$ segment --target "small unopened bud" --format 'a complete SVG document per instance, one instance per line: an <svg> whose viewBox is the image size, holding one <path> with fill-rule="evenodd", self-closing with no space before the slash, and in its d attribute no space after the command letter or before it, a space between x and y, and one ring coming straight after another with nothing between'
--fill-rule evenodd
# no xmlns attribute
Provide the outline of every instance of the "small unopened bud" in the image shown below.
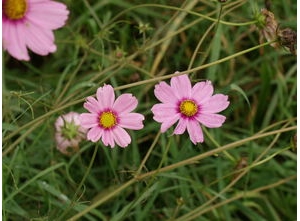
<svg viewBox="0 0 300 221"><path fill-rule="evenodd" d="M79 118L80 114L75 112L71 112L64 115L58 117L55 123L55 127L56 131L55 136L57 149L62 153L66 155L70 155L79 150L79 144L82 140L86 139L86 134L87 130L86 129L81 127L80 124Z"/></svg>

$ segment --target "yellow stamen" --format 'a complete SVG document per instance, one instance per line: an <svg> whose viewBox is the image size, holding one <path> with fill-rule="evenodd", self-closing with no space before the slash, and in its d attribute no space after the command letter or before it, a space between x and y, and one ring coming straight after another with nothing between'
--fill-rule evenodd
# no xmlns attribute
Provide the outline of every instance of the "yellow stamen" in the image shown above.
<svg viewBox="0 0 300 221"><path fill-rule="evenodd" d="M27 6L27 1L25 0L5 0L2 6L3 8L3 12L9 19L13 20L17 20L23 18L26 12L28 7Z"/></svg>
<svg viewBox="0 0 300 221"><path fill-rule="evenodd" d="M180 104L179 109L182 114L188 117L194 116L198 111L198 107L197 105L194 101L190 100L187 99L187 100L182 101Z"/></svg>
<svg viewBox="0 0 300 221"><path fill-rule="evenodd" d="M111 128L116 125L117 121L116 116L113 112L109 111L105 111L107 112L103 112L100 116L99 121L100 125L104 128L107 129Z"/></svg>

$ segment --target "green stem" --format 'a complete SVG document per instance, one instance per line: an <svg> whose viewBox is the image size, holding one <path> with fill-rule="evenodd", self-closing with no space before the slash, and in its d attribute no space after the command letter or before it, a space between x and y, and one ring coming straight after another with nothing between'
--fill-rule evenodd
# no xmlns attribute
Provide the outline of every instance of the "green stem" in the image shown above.
<svg viewBox="0 0 300 221"><path fill-rule="evenodd" d="M269 132L254 135L250 137L231 143L204 153L187 159L177 163L164 167L157 170L151 171L147 173L139 175L138 176L133 178L112 192L109 193L98 201L97 201L74 216L67 220L69 221L73 221L79 218L90 211L91 210L97 207L106 201L112 198L131 185L143 179L145 179L157 174L158 170L159 170L160 173L166 172L177 168L183 166L195 163L202 159L213 155L220 152L234 148L250 141L256 140L265 137L281 133L287 132L292 130L296 130L297 126L293 126Z"/></svg>
<svg viewBox="0 0 300 221"><path fill-rule="evenodd" d="M103 197L98 201L97 201L93 204L83 210L67 220L68 221L74 221L78 219L87 213L91 210L97 207L103 203L111 198L112 198L116 195L121 192L125 189L130 186L137 181L133 178L113 191Z"/></svg>
<svg viewBox="0 0 300 221"><path fill-rule="evenodd" d="M4 205L16 195L39 178L63 166L66 163L59 163L42 171L35 176L24 184L19 188L7 197L6 198L3 202Z"/></svg>
<svg viewBox="0 0 300 221"><path fill-rule="evenodd" d="M280 180L277 182L264 186L245 192L243 190L242 192L235 195L234 196L219 203L217 203L196 213L189 217L180 217L175 221L186 221L193 220L203 214L216 209L221 206L229 204L229 203L239 199L241 198L245 198L249 197L254 196L258 193L265 190L272 189L278 186L288 182L294 179L296 179L297 175L293 175L281 180Z"/></svg>
<svg viewBox="0 0 300 221"><path fill-rule="evenodd" d="M213 22L217 22L218 20L219 19L212 18L203 14L189 10L173 6L168 5L152 4L142 4L130 8L126 10L124 10L118 15L111 20L111 22L114 22L116 19L129 11L140 8L147 7L151 7L162 8L179 11L182 11L195 16L204 18ZM221 20L219 21L222 25L223 24L231 26L245 26L257 23L257 21L255 20L250 21L241 23L231 22Z"/></svg>
<svg viewBox="0 0 300 221"><path fill-rule="evenodd" d="M136 173L138 175L139 175L145 164L150 155L156 144L161 134L162 133L158 132L154 140L146 154L138 169Z"/></svg>
<svg viewBox="0 0 300 221"><path fill-rule="evenodd" d="M253 136L234 142L223 146L216 149L211 150L204 153L187 159L171 165L164 167L160 169L160 172L166 172L177 168L183 166L196 163L200 160L210 156L212 156L220 152L234 148L250 141L257 140L257 139L276 134L286 132L293 130L296 130L297 126L292 126L290 127L260 134L257 134ZM143 174L138 177L138 179L143 179L148 177L151 176L157 172L156 170Z"/></svg>
<svg viewBox="0 0 300 221"><path fill-rule="evenodd" d="M81 181L76 190L72 200L71 202L58 219L59 220L64 220L65 215L71 210L74 205L76 201L77 196L86 179L89 174L95 159L98 149L98 145L96 145L94 152L89 165ZM80 198L79 196L79 198L78 201Z"/></svg>

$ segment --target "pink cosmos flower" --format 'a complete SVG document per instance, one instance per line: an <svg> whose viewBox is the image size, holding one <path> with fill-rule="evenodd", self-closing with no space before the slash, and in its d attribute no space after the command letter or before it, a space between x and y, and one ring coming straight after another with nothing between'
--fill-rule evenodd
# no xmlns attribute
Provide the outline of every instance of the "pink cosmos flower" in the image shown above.
<svg viewBox="0 0 300 221"><path fill-rule="evenodd" d="M52 52L56 51L56 46L54 43L54 37L53 30L57 29L65 25L65 21L67 20L69 12L64 4L48 0L2 0L2 40L4 49L7 50L10 55L19 60L30 60L27 49L28 48L37 54L42 55L47 55Z"/></svg>
<svg viewBox="0 0 300 221"><path fill-rule="evenodd" d="M96 142L101 139L104 145L106 146L110 145L112 149L115 145L115 143L121 147L126 147L131 142L131 138L124 128L134 130L138 130L143 128L143 124L144 116L138 113L131 113L137 106L138 102L136 98L130 94L121 94L115 101L115 94L112 85L105 85L97 89L96 98L89 96L84 104L84 108L88 110L91 113L85 113L81 114L80 118L81 124L84 128L90 129L87 134L87 139L93 141L91 142Z"/></svg>
<svg viewBox="0 0 300 221"><path fill-rule="evenodd" d="M178 123L174 131L174 134L183 134L187 128L191 141L195 144L204 141L203 134L200 124L210 128L216 128L221 126L225 122L226 117L217 113L227 108L229 104L228 96L221 94L217 94L213 95L213 87L210 81L196 83L192 88L188 75L183 75L171 78L171 86L164 82L161 82L155 86L154 93L158 100L163 103L155 104L151 109L154 115L154 120L162 124L161 127L161 132L164 132L178 121Z"/></svg>
<svg viewBox="0 0 300 221"><path fill-rule="evenodd" d="M79 150L79 144L82 140L86 139L86 135L87 131L85 128L81 127L79 119L80 114L75 112L70 112L66 114L58 117L55 123L55 125L56 131L55 136L57 147L58 150L64 154L69 155Z"/></svg>

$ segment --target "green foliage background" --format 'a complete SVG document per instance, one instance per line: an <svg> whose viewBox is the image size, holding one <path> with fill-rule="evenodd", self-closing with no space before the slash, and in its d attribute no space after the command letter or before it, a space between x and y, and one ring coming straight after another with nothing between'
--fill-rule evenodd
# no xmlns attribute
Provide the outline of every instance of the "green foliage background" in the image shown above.
<svg viewBox="0 0 300 221"><path fill-rule="evenodd" d="M31 62L19 62L3 52L2 136L3 152L2 162L3 220L187 220L254 220L291 221L296 219L296 85L296 57L284 48L274 49L270 45L260 46L259 30L255 26L255 12L264 6L264 1L229 0L225 3L209 0L173 1L159 0L155 1L113 0L94 1L82 0L78 1L66 0L70 15L66 25L55 32L58 51L46 57L31 54ZM78 153L70 157L65 156L56 150L54 135L54 122L59 115L73 111L86 112L82 107L85 97L92 95L104 83L113 85L118 95L125 92L134 94L140 102L136 111L145 115L144 129L130 132L132 143L125 149L117 147L111 149L100 143L82 142ZM165 135L159 132L160 125L152 119L151 107L158 102L153 93L154 85L161 80L168 81L174 71L186 71L194 83L208 79L213 82L216 92L228 94L231 103L228 109L222 112L227 118L223 128L205 129L205 143L193 145L187 135L173 136L171 128ZM296 0L272 1L271 8L281 27L288 27L296 30Z"/></svg>

